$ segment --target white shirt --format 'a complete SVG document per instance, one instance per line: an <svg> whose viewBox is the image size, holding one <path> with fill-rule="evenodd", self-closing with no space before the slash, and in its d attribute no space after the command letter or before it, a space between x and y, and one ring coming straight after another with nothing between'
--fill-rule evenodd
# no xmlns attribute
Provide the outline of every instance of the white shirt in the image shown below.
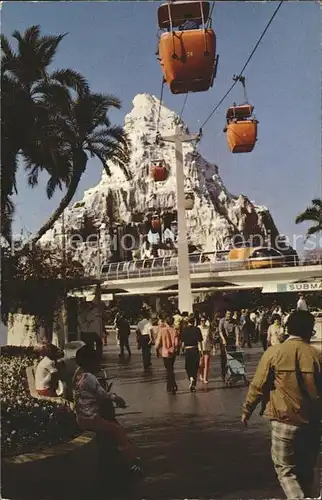
<svg viewBox="0 0 322 500"><path fill-rule="evenodd" d="M142 334L140 335L150 335L152 328L152 324L148 319L144 319L140 321L137 326L137 330Z"/></svg>
<svg viewBox="0 0 322 500"><path fill-rule="evenodd" d="M157 232L153 232L150 230L147 236L148 242L151 244L157 245L160 244L160 234Z"/></svg>
<svg viewBox="0 0 322 500"><path fill-rule="evenodd" d="M167 239L171 239L169 240L173 241L175 240L174 234L168 227L163 233L163 239L164 243Z"/></svg>
<svg viewBox="0 0 322 500"><path fill-rule="evenodd" d="M250 312L250 320L255 323L256 321L256 313L252 312L251 314Z"/></svg>
<svg viewBox="0 0 322 500"><path fill-rule="evenodd" d="M46 355L38 364L36 369L35 378L35 382L36 390L44 390L52 388L52 375L57 372L55 361L51 360Z"/></svg>
<svg viewBox="0 0 322 500"><path fill-rule="evenodd" d="M308 311L308 307L306 302L305 299L300 298L297 303L297 309L300 310Z"/></svg>
<svg viewBox="0 0 322 500"><path fill-rule="evenodd" d="M282 326L278 326L278 325L273 324L269 326L267 336L268 343L273 346L274 345L279 344L281 343L281 339L284 333L284 330Z"/></svg>

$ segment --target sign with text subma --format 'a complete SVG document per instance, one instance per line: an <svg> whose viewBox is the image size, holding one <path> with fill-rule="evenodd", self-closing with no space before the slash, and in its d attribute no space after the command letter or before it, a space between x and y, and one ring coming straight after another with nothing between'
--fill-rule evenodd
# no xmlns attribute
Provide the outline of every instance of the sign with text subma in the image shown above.
<svg viewBox="0 0 322 500"><path fill-rule="evenodd" d="M299 283L295 283L283 284L277 285L278 292L307 292L318 291L322 291L322 280L320 281L316 281Z"/></svg>
<svg viewBox="0 0 322 500"><path fill-rule="evenodd" d="M264 285L262 292L265 293L269 293L292 292L322 292L322 280L320 281L316 281L296 283L290 283L272 284Z"/></svg>

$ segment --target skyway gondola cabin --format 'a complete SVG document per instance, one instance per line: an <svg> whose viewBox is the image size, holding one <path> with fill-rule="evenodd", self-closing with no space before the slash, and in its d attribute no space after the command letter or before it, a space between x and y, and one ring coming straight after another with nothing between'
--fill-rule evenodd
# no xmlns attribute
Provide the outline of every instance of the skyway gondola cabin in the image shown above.
<svg viewBox="0 0 322 500"><path fill-rule="evenodd" d="M216 73L218 61L218 55L216 58L216 37L214 32L209 26L209 2L199 1L170 1L161 5L158 10L158 17L159 29L168 31L162 33L159 40L158 55L164 78L173 94L207 91L213 84Z"/></svg>
<svg viewBox="0 0 322 500"><path fill-rule="evenodd" d="M232 153L244 153L251 152L254 148L257 138L257 126L258 122L253 115L254 106L247 104L235 105L227 109L226 117L227 123L225 129L228 147Z"/></svg>
<svg viewBox="0 0 322 500"><path fill-rule="evenodd" d="M169 172L164 160L153 160L151 166L150 172L151 176L155 182L163 182L167 180Z"/></svg>

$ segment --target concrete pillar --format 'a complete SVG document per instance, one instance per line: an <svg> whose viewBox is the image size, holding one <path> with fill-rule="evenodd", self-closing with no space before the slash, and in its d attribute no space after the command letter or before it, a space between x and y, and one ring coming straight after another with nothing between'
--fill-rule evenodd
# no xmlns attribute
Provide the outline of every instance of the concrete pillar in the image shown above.
<svg viewBox="0 0 322 500"><path fill-rule="evenodd" d="M193 312L193 303L191 289L190 267L188 253L188 247L186 229L185 200L184 183L183 154L182 142L190 142L199 138L198 136L191 136L183 133L178 125L175 131L175 136L162 137L162 140L166 142L173 142L175 146L176 170L176 182L178 235L178 296L179 294L178 304L180 311Z"/></svg>

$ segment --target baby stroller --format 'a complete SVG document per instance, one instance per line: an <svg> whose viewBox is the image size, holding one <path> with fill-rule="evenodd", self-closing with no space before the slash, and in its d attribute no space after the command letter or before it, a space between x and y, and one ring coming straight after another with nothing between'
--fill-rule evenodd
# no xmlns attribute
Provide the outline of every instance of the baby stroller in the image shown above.
<svg viewBox="0 0 322 500"><path fill-rule="evenodd" d="M226 370L225 383L230 387L239 381L243 381L246 386L249 386L249 382L246 376L245 363L244 364L243 354L241 348L237 347L236 350L229 350L229 346L226 350L226 357L227 361Z"/></svg>

